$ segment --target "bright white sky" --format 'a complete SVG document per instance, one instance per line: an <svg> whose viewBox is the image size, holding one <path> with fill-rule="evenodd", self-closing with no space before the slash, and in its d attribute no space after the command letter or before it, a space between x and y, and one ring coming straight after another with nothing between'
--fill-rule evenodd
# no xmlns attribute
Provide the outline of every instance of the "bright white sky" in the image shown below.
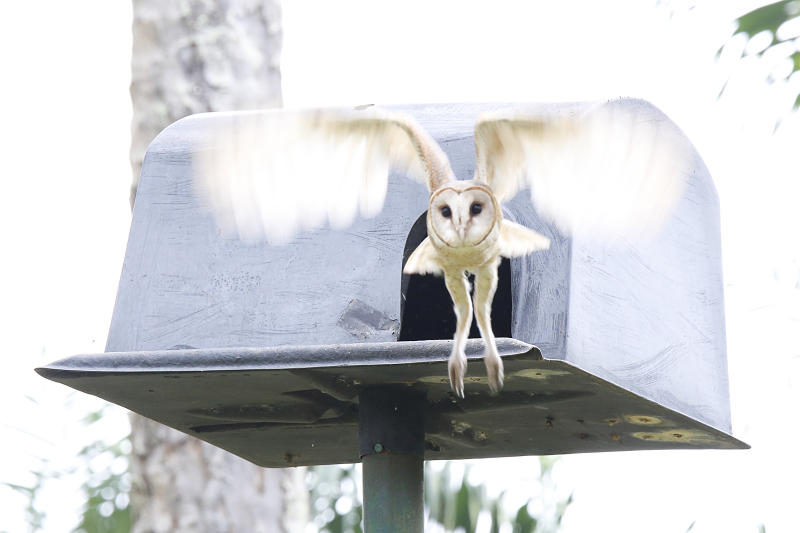
<svg viewBox="0 0 800 533"><path fill-rule="evenodd" d="M735 435L754 446L751 451L600 454L567 457L554 472L560 490L575 496L562 531L683 532L696 520L693 532L755 532L763 522L769 532L796 531L796 485L800 472L796 451L800 430L795 421L800 391L800 271L798 142L800 125L797 114L787 117L773 135L774 122L791 107L792 90L763 83L769 71L787 67L767 61L734 62L738 52L715 61L714 54L731 32L731 19L759 2L612 1L522 2L408 1L404 2L284 0L284 96L287 106L417 102L586 100L626 95L647 98L671 116L694 141L714 176L721 200L730 382ZM3 150L0 240L7 251L0 277L2 442L0 481L31 484L30 470L43 457L61 469L92 436L75 422L100 403L37 377L31 368L74 353L103 351L130 220L128 208L129 78L131 12L127 2L45 0L37 2L9 2L0 7L0 63L5 74L1 92L5 108L0 127ZM529 489L535 462L525 459L476 462L472 477L497 491L509 486ZM73 478L48 484L44 497L51 513L45 531L70 531L80 497ZM23 499L0 486L0 531L24 531ZM125 434L127 419L120 408L93 432L106 437ZM721 86L730 77L729 90L717 100Z"/></svg>

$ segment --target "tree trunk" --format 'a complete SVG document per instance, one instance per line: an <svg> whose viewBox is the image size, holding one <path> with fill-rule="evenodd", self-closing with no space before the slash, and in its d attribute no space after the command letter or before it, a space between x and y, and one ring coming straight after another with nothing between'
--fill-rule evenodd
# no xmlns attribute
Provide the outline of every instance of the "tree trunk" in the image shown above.
<svg viewBox="0 0 800 533"><path fill-rule="evenodd" d="M179 118L198 112L275 107L281 106L280 51L282 38L279 0L133 0L133 41L131 94L133 103L133 117L131 159L134 177L131 197L133 201L145 150L154 137L164 128Z"/></svg>
<svg viewBox="0 0 800 533"><path fill-rule="evenodd" d="M131 159L134 177L131 192L131 205L134 200L143 158L147 146L162 129L183 116L206 111L274 107L281 105L279 58L281 39L280 8L278 0L133 0L133 48L131 92L133 104ZM132 415L131 499L134 533L227 532L292 532L304 530L309 515L302 469L269 470L258 467L215 447L139 416Z"/></svg>

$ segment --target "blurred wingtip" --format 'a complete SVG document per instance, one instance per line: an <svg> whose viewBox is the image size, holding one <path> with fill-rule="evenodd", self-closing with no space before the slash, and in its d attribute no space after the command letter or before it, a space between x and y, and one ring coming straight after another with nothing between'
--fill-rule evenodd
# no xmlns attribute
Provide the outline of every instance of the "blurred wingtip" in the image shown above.
<svg viewBox="0 0 800 533"><path fill-rule="evenodd" d="M432 142L404 115L393 114L370 105L360 110L338 108L225 114L199 143L193 161L194 183L202 204L211 214L223 233L250 242L264 240L272 244L285 244L298 233L327 225L336 229L348 227L358 216L373 217L382 210L386 197L390 170L399 170L424 183L429 173L424 151L412 143Z"/></svg>

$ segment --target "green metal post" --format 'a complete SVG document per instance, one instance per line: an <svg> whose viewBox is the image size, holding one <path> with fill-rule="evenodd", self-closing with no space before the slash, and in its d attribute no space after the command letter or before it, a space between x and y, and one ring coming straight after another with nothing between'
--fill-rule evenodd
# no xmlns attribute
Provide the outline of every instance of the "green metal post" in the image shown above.
<svg viewBox="0 0 800 533"><path fill-rule="evenodd" d="M360 453L363 467L364 511L365 533L422 533L424 525L423 485L424 437L424 397L408 389L383 387L364 390L359 397L359 409Z"/></svg>

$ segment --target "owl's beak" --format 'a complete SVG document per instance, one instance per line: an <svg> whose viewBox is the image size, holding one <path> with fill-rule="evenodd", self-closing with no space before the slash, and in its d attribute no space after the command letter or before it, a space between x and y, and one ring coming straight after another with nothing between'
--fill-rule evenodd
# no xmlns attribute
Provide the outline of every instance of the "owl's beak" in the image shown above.
<svg viewBox="0 0 800 533"><path fill-rule="evenodd" d="M464 242L466 237L466 232L467 228L465 226L461 226L457 229L457 233L462 242Z"/></svg>

